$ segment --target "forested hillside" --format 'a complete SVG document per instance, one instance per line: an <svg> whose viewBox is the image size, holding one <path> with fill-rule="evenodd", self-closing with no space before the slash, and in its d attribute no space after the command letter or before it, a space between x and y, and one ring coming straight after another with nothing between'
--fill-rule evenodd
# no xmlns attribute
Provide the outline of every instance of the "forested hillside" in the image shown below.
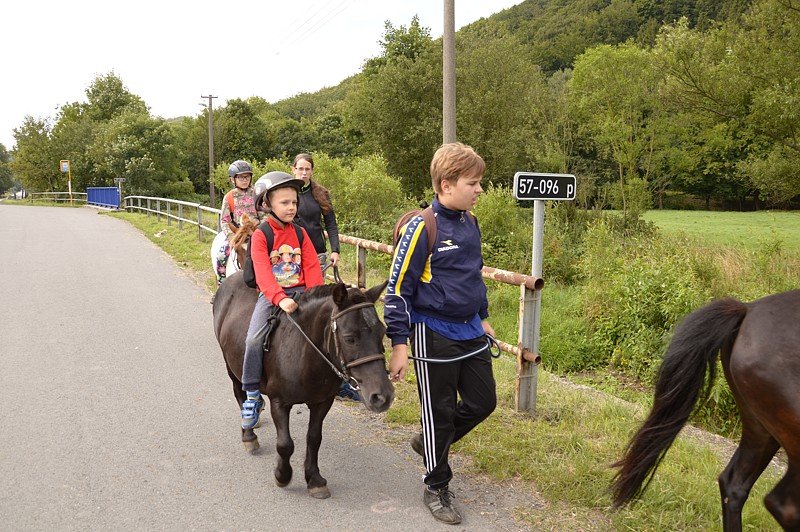
<svg viewBox="0 0 800 532"><path fill-rule="evenodd" d="M488 181L507 186L517 170L575 173L579 181L579 206L614 207L632 213L664 205L722 206L741 209L785 205L800 194L800 118L798 92L800 81L800 12L794 0L673 1L637 0L530 0L463 28L457 34L457 136L486 157ZM424 21L388 21L383 29L381 56L364 59L363 68L337 86L271 103L257 97L229 100L213 110L218 186L228 188L223 169L236 158L258 163L284 161L302 150L327 155L347 165L366 157L380 156L384 173L398 180L405 195L421 195L428 185L427 164L441 137L441 41L432 39ZM17 146L8 165L15 181L32 190L65 189L64 179L50 161L70 158L78 187L113 184L113 177L125 177L129 192L203 200L208 197L207 116L173 118L151 117L145 101L125 89L124 82L112 72L90 81L85 102L64 105L51 120L28 119L15 130Z"/></svg>

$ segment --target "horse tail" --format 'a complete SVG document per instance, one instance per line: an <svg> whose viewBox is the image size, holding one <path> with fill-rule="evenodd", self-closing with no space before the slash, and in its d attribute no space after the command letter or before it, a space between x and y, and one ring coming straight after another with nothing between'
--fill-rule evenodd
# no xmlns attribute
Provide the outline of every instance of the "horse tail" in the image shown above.
<svg viewBox="0 0 800 532"><path fill-rule="evenodd" d="M619 469L612 482L614 506L619 507L636 498L646 489L662 459L689 418L700 396L707 396L715 378L716 360L720 349L725 345L731 345L747 312L747 305L733 298L724 298L713 302L689 314L678 326L665 354L656 383L652 411L628 444L622 459L611 466ZM702 387L708 372L707 386Z"/></svg>

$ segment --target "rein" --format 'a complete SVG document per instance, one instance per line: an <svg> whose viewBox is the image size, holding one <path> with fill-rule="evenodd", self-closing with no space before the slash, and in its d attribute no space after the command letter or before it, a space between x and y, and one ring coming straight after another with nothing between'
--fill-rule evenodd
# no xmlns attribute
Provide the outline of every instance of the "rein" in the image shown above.
<svg viewBox="0 0 800 532"><path fill-rule="evenodd" d="M290 314L286 314L289 320L306 340L313 348L331 368L338 377L344 381L351 382L355 389L360 389L358 381L350 374L348 370L353 367L379 360L385 360L384 353L379 353L360 357L348 363L345 362L342 356L336 332L337 326L336 320L343 315L355 310L370 307L374 308L374 303L365 302L353 305L337 313L331 313L329 334L333 336L335 353L341 367L337 367L315 344L306 334ZM330 336L326 343L330 344Z"/></svg>

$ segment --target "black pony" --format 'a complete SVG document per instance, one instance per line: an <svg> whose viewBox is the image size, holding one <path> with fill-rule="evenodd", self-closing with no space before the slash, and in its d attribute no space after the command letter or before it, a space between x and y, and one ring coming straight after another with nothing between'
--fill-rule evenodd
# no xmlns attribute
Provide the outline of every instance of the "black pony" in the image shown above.
<svg viewBox="0 0 800 532"><path fill-rule="evenodd" d="M277 485L282 487L288 484L292 476L290 461L294 446L289 429L289 415L292 405L305 403L310 410L305 463L305 477L309 493L316 498L330 497L327 481L319 474L318 453L322 439L322 426L343 378L360 388L361 400L370 411L382 412L388 409L394 399L394 388L387 376L383 342L385 327L379 319L374 304L388 283L384 283L364 292L357 289L349 289L343 284L327 284L308 289L298 301L298 310L290 315L280 312L270 343L270 348L264 355L263 373L260 388L269 398L270 410L277 434L276 444L278 459L274 474ZM219 288L213 304L214 328L240 408L247 396L240 386L247 329L257 298L257 291L246 286L241 273L237 272L226 278ZM242 439L248 452L260 447L253 429L242 429Z"/></svg>
<svg viewBox="0 0 800 532"><path fill-rule="evenodd" d="M722 502L723 528L727 531L742 531L741 512L753 485L781 446L788 456L788 469L785 476L765 498L765 506L785 530L800 530L800 289L765 297L747 304L731 298L717 300L689 314L677 328L661 366L655 389L655 400L650 414L628 445L624 457L613 466L620 468L613 481L614 505L620 506L641 494L676 437L687 421L701 393L707 372L709 387L714 378L717 354L720 354L724 374L734 396L742 421L742 437L736 452L718 479Z"/></svg>

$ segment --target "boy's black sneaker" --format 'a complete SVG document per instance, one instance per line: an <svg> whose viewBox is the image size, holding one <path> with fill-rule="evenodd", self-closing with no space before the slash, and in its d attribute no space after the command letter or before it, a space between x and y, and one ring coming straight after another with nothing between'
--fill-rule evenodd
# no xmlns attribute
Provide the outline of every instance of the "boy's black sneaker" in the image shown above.
<svg viewBox="0 0 800 532"><path fill-rule="evenodd" d="M435 519L441 522L454 525L461 523L461 516L452 503L451 498L455 496L446 487L436 490L431 490L426 487L423 498L423 501L429 509Z"/></svg>

